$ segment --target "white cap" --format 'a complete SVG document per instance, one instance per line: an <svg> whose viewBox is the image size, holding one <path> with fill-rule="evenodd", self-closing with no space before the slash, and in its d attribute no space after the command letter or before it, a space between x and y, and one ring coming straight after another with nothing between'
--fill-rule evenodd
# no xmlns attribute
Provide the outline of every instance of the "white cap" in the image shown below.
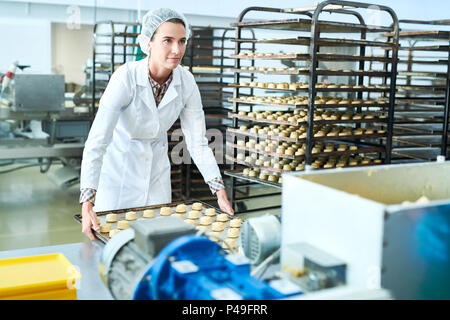
<svg viewBox="0 0 450 320"><path fill-rule="evenodd" d="M149 54L148 48L148 44L156 31L161 24L169 20L174 18L182 20L184 23L186 31L186 42L190 36L190 28L188 23L184 15L177 12L171 9L165 8L160 8L155 10L147 12L143 18L141 34L137 37L141 49L145 54Z"/></svg>

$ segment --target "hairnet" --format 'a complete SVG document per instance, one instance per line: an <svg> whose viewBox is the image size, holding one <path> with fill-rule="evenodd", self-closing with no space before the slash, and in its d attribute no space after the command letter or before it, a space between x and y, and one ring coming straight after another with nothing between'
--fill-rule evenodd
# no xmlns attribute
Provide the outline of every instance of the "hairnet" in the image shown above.
<svg viewBox="0 0 450 320"><path fill-rule="evenodd" d="M148 12L144 15L143 19L141 32L137 39L140 45L141 50L146 54L149 55L148 46L149 42L160 25L168 20L176 18L181 20L184 22L186 31L186 42L190 36L190 30L189 25L184 15L177 12L171 9L165 8L160 8Z"/></svg>

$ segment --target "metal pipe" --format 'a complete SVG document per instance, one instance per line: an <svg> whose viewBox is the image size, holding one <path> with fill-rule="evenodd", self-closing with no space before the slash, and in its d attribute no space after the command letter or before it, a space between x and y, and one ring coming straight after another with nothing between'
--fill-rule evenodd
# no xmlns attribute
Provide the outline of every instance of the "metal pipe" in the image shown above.
<svg viewBox="0 0 450 320"><path fill-rule="evenodd" d="M449 40L449 44L447 72L446 88L445 99L444 120L443 125L443 131L441 149L441 155L447 158L448 130L449 125L450 99L450 38Z"/></svg>

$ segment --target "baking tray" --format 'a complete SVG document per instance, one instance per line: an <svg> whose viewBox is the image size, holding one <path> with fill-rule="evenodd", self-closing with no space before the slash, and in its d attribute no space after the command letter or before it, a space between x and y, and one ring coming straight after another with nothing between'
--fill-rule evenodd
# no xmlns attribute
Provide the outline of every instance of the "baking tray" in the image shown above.
<svg viewBox="0 0 450 320"><path fill-rule="evenodd" d="M306 142L306 138L295 138L275 136L268 135L255 133L252 133L248 131L242 131L238 129L228 128L227 132L231 133L231 135L240 135L264 139L268 139L280 141L295 142ZM312 141L329 140L341 140L352 139L375 138L382 138L386 137L387 133L377 134L349 135L341 136L330 136L312 137Z"/></svg>
<svg viewBox="0 0 450 320"><path fill-rule="evenodd" d="M336 70L316 70L316 74L319 75L342 76L360 76L383 77L387 77L391 75L391 72L381 71L360 71L354 70L350 71ZM269 75L309 75L309 70L302 70L298 69L294 70L277 70L273 71L265 70L255 70L241 69L231 68L226 70L228 71L238 73L255 73Z"/></svg>
<svg viewBox="0 0 450 320"><path fill-rule="evenodd" d="M316 88L317 93L318 92L389 92L390 90L389 88L383 89L385 88L370 88L364 87L366 88ZM269 91L292 92L308 92L310 88L298 88L294 90L292 89L286 89L268 88L248 86L244 86L234 83L230 83L226 85L229 87L239 88L256 89L257 89Z"/></svg>
<svg viewBox="0 0 450 320"><path fill-rule="evenodd" d="M305 171L303 170L298 171L294 170L288 171L280 169L276 169L271 167L260 166L243 161L237 159L230 156L226 156L227 160L233 161L238 164L245 166L249 168L257 168L261 170L265 170L269 172L285 173L300 172ZM348 164L341 168L361 167L364 166L369 166L382 165L385 163L379 163L381 164L376 163L362 164L360 163L356 165L350 165ZM245 176L242 174L243 177L246 177L247 180L251 179L255 179L252 181L259 182L264 181L266 184L271 182L260 179L257 177L254 178ZM318 168L312 168L312 170L324 170L335 169L338 167L329 168L325 168L322 167Z"/></svg>
<svg viewBox="0 0 450 320"><path fill-rule="evenodd" d="M234 102L253 105L266 105L273 106L286 107L291 109L302 108L307 108L309 104L295 104L270 102L254 101L250 101L244 100L237 98L228 98L228 102ZM383 101L379 102L375 101L374 103L342 104L321 104L315 103L314 106L316 108L336 108L347 107L351 108L358 107L371 107L378 106L376 107L388 106L388 103Z"/></svg>
<svg viewBox="0 0 450 320"><path fill-rule="evenodd" d="M336 151L327 152L311 153L312 158L332 156L336 155L355 154L366 153L383 152L385 151L383 147L359 147L358 145L358 149L354 150ZM293 155L280 154L275 152L268 152L247 147L241 146L228 142L227 141L226 145L235 149L238 150L264 155L277 158L289 159L293 160L298 159L302 159L306 156L304 155L299 156ZM341 144L352 145L347 143L343 143Z"/></svg>
<svg viewBox="0 0 450 320"><path fill-rule="evenodd" d="M160 209L163 207L169 207L173 208L171 216L173 216L177 205L182 204L186 204L186 212L183 216L183 219L186 219L188 213L191 209L193 203L198 202L203 204L203 208L199 218L196 222L195 226L198 226L199 220L204 214L205 208L214 208L216 211L216 216L212 218L214 223L218 214L225 213L216 207L199 200L191 200L174 202L167 204L163 204L148 206L114 210L95 212L100 219L100 225L106 224L106 215L112 213L117 214L117 221L124 220L127 212L132 211L136 212L136 221L130 221L130 223L139 223L143 221L158 218L162 218L166 217L160 216ZM105 243L107 243L110 239L108 235L92 229L93 233L96 235L98 239ZM227 239L227 231L229 227L230 221L233 217L229 215L229 218L225 225L224 231L218 234L223 239ZM154 210L155 218L143 218L143 211L149 209ZM72 217L81 225L81 214L77 214ZM116 229L118 222L110 223L112 225L112 229ZM211 225L206 228L207 233L211 231ZM236 239L236 245L239 246L239 235ZM221 240L219 244L223 244Z"/></svg>
<svg viewBox="0 0 450 320"><path fill-rule="evenodd" d="M378 56L365 56L355 55L335 54L317 53L318 60L327 61L374 61L390 63L393 62L391 58L382 57ZM290 54L277 55L265 56L246 56L235 54L230 55L229 58L238 59L261 60L267 59L268 60L278 60L282 59L285 60L289 59L302 60L309 60L310 58L309 54L299 54L294 53ZM284 39L287 41L279 40L274 40L270 42L274 43L294 43L297 39Z"/></svg>
<svg viewBox="0 0 450 320"><path fill-rule="evenodd" d="M236 118L240 120L250 121L252 122L272 124L298 126L302 124L307 124L309 121L301 121L295 122L284 120L277 120L259 119L252 117L240 115L235 113L229 112L228 115L229 117ZM343 120L339 119L335 120L324 120L326 119L312 121L316 124L327 124L350 123L386 123L388 119L386 118L379 118L372 113L365 115L372 115L375 117L372 119L353 119Z"/></svg>
<svg viewBox="0 0 450 320"><path fill-rule="evenodd" d="M260 179L256 177L255 178L243 175L242 173L242 169L239 169L235 170L228 170L224 171L224 174L232 177L241 179L266 185L273 187L279 188L281 189L282 188L282 184L268 181L266 180Z"/></svg>
<svg viewBox="0 0 450 320"><path fill-rule="evenodd" d="M334 46L340 46L344 45L351 46L365 46L384 47L391 48L397 46L394 43L378 41L372 41L355 39L329 38L325 38L321 37L317 43L320 46L325 46L329 47ZM251 43L269 43L294 44L301 45L310 46L311 41L311 37L300 36L296 38L274 39L241 39L231 40L231 41Z"/></svg>

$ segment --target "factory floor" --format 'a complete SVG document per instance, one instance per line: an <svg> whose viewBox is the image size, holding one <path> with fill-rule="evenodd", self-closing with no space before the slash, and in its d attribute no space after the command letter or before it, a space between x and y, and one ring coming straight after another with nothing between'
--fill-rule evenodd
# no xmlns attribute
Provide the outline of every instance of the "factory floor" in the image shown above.
<svg viewBox="0 0 450 320"><path fill-rule="evenodd" d="M78 203L79 193L79 184L75 184L68 189L62 190L45 174L40 173L39 168L35 166L6 173L0 173L0 251L55 245L89 241L81 232L81 225L74 220L73 216L80 212L81 207ZM271 206L280 201L280 197L258 198L245 203L250 210L257 202L257 207ZM263 213L276 213L280 210L265 210L245 215L245 218ZM1 172L15 167L10 166L6 167L0 167ZM60 165L53 165L49 172L58 169ZM266 191L257 189L251 193L266 193Z"/></svg>
<svg viewBox="0 0 450 320"><path fill-rule="evenodd" d="M79 213L81 208L77 202L79 195L79 185L74 185L66 190L61 190L44 174L40 173L39 168L35 166L11 172L0 174L0 251L79 242L89 241L81 232L81 226L73 219L73 215ZM50 171L57 169L58 165L50 167ZM7 168L0 167L0 172Z"/></svg>

